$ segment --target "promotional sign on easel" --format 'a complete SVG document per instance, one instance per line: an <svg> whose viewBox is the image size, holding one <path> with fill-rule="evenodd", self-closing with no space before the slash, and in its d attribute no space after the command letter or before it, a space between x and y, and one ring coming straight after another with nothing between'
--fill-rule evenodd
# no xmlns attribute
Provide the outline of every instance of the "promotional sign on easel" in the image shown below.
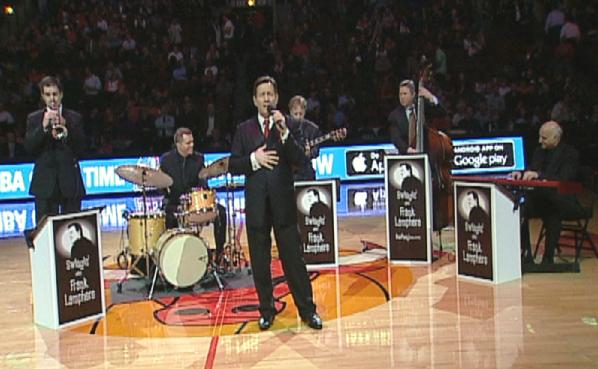
<svg viewBox="0 0 598 369"><path fill-rule="evenodd" d="M92 319L105 315L105 303L99 209L47 217L40 224L33 236L33 247L30 252L34 313L34 320L36 324L55 329L74 323Z"/></svg>
<svg viewBox="0 0 598 369"><path fill-rule="evenodd" d="M431 263L431 243L432 221L431 213L432 201L430 181L430 170L427 155L422 154L418 155L385 156L385 172L387 240L388 259L394 263Z"/></svg>
<svg viewBox="0 0 598 369"><path fill-rule="evenodd" d="M495 184L466 182L457 181L454 185L456 263L458 277L493 283L500 283L521 278L520 248L519 207L514 206L515 199L508 193Z"/></svg>
<svg viewBox="0 0 598 369"><path fill-rule="evenodd" d="M338 267L338 242L336 194L336 181L331 180L327 181L295 181L295 198L297 206L298 227L300 232L302 251L306 264L308 268L325 267Z"/></svg>

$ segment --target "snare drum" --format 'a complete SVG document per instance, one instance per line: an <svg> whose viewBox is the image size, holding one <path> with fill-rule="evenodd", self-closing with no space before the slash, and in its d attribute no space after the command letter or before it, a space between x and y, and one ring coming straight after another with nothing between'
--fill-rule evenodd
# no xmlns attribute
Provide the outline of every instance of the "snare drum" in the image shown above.
<svg viewBox="0 0 598 369"><path fill-rule="evenodd" d="M139 255L143 254L146 246L145 239L145 232L144 223L147 223L147 250L151 250L156 244L159 238L164 232L166 230L165 215L163 212L150 212L145 215L141 212L135 212L130 215L128 219L127 231L129 242L129 253L133 255Z"/></svg>
<svg viewBox="0 0 598 369"><path fill-rule="evenodd" d="M209 260L207 244L204 240L186 229L169 229L159 239L155 246L154 251L163 275L168 282L177 287L183 288L191 286L198 282L206 272Z"/></svg>
<svg viewBox="0 0 598 369"><path fill-rule="evenodd" d="M182 195L180 201L183 207L183 213L187 224L200 224L209 222L217 217L216 200L216 191L212 189L194 188L189 193Z"/></svg>

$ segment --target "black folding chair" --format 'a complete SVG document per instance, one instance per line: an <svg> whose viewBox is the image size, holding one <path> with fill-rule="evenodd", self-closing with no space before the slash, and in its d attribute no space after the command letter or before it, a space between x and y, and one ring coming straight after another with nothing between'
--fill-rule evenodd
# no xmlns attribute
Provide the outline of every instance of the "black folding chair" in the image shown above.
<svg viewBox="0 0 598 369"><path fill-rule="evenodd" d="M575 247L575 262L578 262L582 249L593 250L598 259L598 250L587 229L593 215L594 206L596 201L598 187L597 174L595 170L588 166L581 166L579 172L579 178L585 190L590 197L590 201L586 206L580 205L578 210L574 216L569 216L562 219L561 234L557 252L560 252L561 247ZM534 251L534 258L536 257L540 243L544 240L546 231L543 223ZM573 245L563 241L567 239L573 239ZM585 243L589 246L584 247Z"/></svg>

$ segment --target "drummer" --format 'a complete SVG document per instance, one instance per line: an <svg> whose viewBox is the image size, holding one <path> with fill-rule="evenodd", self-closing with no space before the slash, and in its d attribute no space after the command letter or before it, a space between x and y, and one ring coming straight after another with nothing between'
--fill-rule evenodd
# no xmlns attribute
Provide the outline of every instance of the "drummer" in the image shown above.
<svg viewBox="0 0 598 369"><path fill-rule="evenodd" d="M184 127L179 127L174 134L174 141L175 147L161 156L160 161L160 169L171 177L173 181L173 185L163 191L164 196L163 207L166 214L166 228L175 228L179 226L175 214L178 210L181 195L190 192L192 188L197 187L207 188L207 181L199 178L199 172L204 166L204 160L203 155L194 151L194 140L192 131L188 128ZM216 260L220 259L226 239L226 229L227 221L225 207L217 203L217 216L214 220L214 236L216 248Z"/></svg>

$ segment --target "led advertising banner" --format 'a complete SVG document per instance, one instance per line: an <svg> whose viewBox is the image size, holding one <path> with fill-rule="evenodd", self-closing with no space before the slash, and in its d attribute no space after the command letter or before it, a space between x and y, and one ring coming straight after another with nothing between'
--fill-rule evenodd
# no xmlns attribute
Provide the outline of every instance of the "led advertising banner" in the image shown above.
<svg viewBox="0 0 598 369"><path fill-rule="evenodd" d="M386 199L384 182L378 181L370 181L368 182L346 182L341 185L337 205L337 216L377 216L386 214ZM100 214L100 223L102 231L126 230L127 226L126 217L122 216L141 212L143 208L143 199L141 194L137 193L132 196L97 197L83 200L82 205L83 209L98 207L104 207ZM13 201L0 204L0 238L21 237L24 230L35 227L35 213L33 200ZM233 191L227 191L219 189L217 193L217 201L228 209L234 209L242 213L236 215L239 221L244 215L242 211L245 207L244 191L241 189ZM160 195L153 193L146 197L147 212L159 212L163 201Z"/></svg>
<svg viewBox="0 0 598 369"><path fill-rule="evenodd" d="M24 199L30 197L28 193L32 174L33 164L29 163L23 164L10 164L0 165L0 200L17 199Z"/></svg>
<svg viewBox="0 0 598 369"><path fill-rule="evenodd" d="M337 212L339 215L362 216L374 216L386 214L386 205L385 201L386 197L385 187L383 182L376 181L373 182L342 184L340 194L340 200L337 207Z"/></svg>
<svg viewBox="0 0 598 369"><path fill-rule="evenodd" d="M366 145L327 147L321 148L319 157L312 161L316 174L316 179L339 179L343 181L359 181L375 179L382 180L384 171L384 155L397 152L392 144L381 144L379 145ZM156 156L142 157L87 160L79 161L85 187L88 195L94 195L128 193L141 191L140 187L124 180L117 175L115 171L120 165L142 165L157 169L160 158ZM0 165L0 200L19 200L32 198L28 193L33 167L31 162L21 164ZM244 184L244 176L232 176L228 175L210 179L208 183L212 188L224 187L227 181L231 183ZM204 156L205 164L208 165L221 158L230 155L229 153L209 153Z"/></svg>
<svg viewBox="0 0 598 369"><path fill-rule="evenodd" d="M24 230L34 228L36 224L34 204L31 200L26 202L10 203L0 205L0 238L22 236ZM135 209L141 209L140 199L132 197L118 197L116 198L106 198L94 200L84 200L82 204L83 209L95 207L104 207L100 215L101 226L102 230L110 230L119 229L126 226L126 221L123 217L123 213ZM161 203L161 197L147 197L148 209L156 209Z"/></svg>
<svg viewBox="0 0 598 369"><path fill-rule="evenodd" d="M123 193L140 192L141 188L135 184L125 181L116 174L116 169L122 165L141 165L156 169L159 165L159 157L155 156L139 157L106 159L84 160L80 161L81 172L86 190L87 195L116 194ZM33 168L33 163L24 163L20 164L0 165L0 200L13 200L30 199L33 197L28 194ZM208 164L220 158L229 155L224 153L205 154L205 162ZM224 175L209 181L210 186L217 186L224 185L225 181Z"/></svg>
<svg viewBox="0 0 598 369"><path fill-rule="evenodd" d="M147 166L151 168L157 168L158 164L158 157L138 157L136 158L106 159L92 160L84 160L80 162L80 166L85 187L88 195L115 193L123 193L140 191L140 188L132 183L125 181L116 174L115 170L122 165L138 165Z"/></svg>
<svg viewBox="0 0 598 369"><path fill-rule="evenodd" d="M125 158L86 160L80 161L81 172L85 187L88 195L104 194L125 193L134 192L139 190L136 185L125 181L116 174L115 169L122 165L143 165L156 168L158 164L158 157L136 157L132 158ZM33 168L33 163L24 163L26 164L4 165L0 166L0 200L12 200L29 199L33 197L28 194Z"/></svg>
<svg viewBox="0 0 598 369"><path fill-rule="evenodd" d="M381 144L379 145L361 145L338 147L332 147L322 148L315 164L317 179L329 179L338 178L342 181L382 180L384 173L384 156L391 154L395 154L398 150L391 144ZM332 171L328 171L326 166L322 167L322 163L329 161L325 155L332 158Z"/></svg>
<svg viewBox="0 0 598 369"><path fill-rule="evenodd" d="M86 209L98 207L103 208L100 214L100 226L103 231L126 229L128 225L127 223L126 216L143 212L143 198L139 193L134 196L123 196L104 198L85 199L82 203L82 209ZM23 235L23 231L36 227L34 205L33 201L22 201L0 204L0 238L19 237ZM237 210L244 209L244 200L243 191L218 191L217 196L217 201L224 206L228 206ZM154 213L160 211L162 203L162 196L158 195L147 195L145 205L148 213Z"/></svg>
<svg viewBox="0 0 598 369"><path fill-rule="evenodd" d="M525 159L523 143L523 137L493 137L469 139L457 139L453 140L454 154L452 175L458 175L492 173L503 172L520 171L525 169Z"/></svg>

